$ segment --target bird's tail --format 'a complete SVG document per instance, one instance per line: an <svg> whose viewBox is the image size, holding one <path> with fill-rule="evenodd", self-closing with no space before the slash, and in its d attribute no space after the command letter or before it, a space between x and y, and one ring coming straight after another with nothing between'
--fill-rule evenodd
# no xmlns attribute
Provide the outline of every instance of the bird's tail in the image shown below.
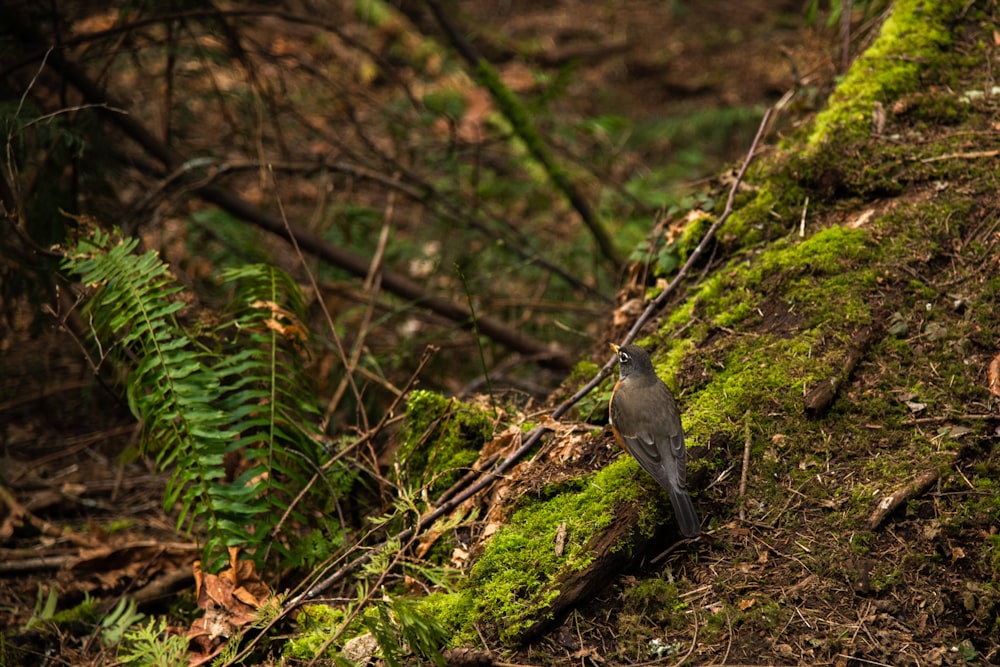
<svg viewBox="0 0 1000 667"><path fill-rule="evenodd" d="M687 538L694 538L701 534L700 521L693 503L689 495L686 490L675 488L670 488L669 493L672 506L682 535Z"/></svg>

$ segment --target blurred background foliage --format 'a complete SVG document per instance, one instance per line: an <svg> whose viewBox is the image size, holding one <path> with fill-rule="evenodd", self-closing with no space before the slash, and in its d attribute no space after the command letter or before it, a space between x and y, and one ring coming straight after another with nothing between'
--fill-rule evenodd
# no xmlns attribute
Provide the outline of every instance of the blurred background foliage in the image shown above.
<svg viewBox="0 0 1000 667"><path fill-rule="evenodd" d="M31 302L37 325L51 324L41 308L66 299L50 248L73 235L74 215L85 214L140 238L144 248L160 251L200 309L221 310L229 297L219 277L222 270L254 262L273 263L290 273L303 288L313 339L302 353L315 376L330 432L374 420L414 371L426 345L440 348L421 373L421 385L460 394L481 388L488 370L495 388L521 398L543 395L562 379L565 371L505 344L427 306L427 299L400 296L380 278L390 272L415 282L425 293L498 321L525 337L579 359L607 329L620 285L640 288L676 268L678 230L690 208L713 209L702 180L746 148L766 105L794 81L776 64L773 87L748 95L681 72L641 99L619 95L614 87L595 87L580 63L606 62L613 81L671 65L671 42L644 39L640 11L657 11L680 23L698 11L686 3L609 7L606 33L563 18L560 44L547 43L537 25L558 19L515 2L505 9L489 3L450 3L443 8L495 70L622 258L649 263L648 271L626 284L624 267L602 252L580 214L531 154L517 129L456 53L425 3L293 1L257 8L195 0L134 0L129 2L11 3L0 31L0 117L4 134L3 202L11 230L0 237L0 269L4 310ZM279 218L368 263L362 273L305 251L301 256L284 240L204 192L219 189L246 207ZM785 2L762 22L762 31L803 25L803 7ZM710 40L738 40L747 36L719 33ZM719 2L706 13L731 11ZM355 379L345 391L345 367Z"/></svg>

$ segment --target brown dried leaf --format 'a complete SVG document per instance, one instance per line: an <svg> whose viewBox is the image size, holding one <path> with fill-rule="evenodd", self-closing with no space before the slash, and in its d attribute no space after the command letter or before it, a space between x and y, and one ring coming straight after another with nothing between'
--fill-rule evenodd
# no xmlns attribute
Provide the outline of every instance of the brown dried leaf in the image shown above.
<svg viewBox="0 0 1000 667"><path fill-rule="evenodd" d="M988 388L991 393L997 396L1000 396L1000 353L991 362L988 369Z"/></svg>

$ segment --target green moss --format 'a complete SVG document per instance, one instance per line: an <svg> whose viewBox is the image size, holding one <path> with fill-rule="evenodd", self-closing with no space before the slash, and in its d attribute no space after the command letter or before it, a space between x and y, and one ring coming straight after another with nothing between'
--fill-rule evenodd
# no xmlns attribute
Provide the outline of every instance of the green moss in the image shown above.
<svg viewBox="0 0 1000 667"><path fill-rule="evenodd" d="M316 658L331 636L338 632L346 619L346 614L341 610L325 605L309 605L302 608L296 615L296 621L299 626L299 631L283 646L284 657L307 661ZM323 655L332 658L339 654L339 648L331 644Z"/></svg>
<svg viewBox="0 0 1000 667"><path fill-rule="evenodd" d="M579 383L583 383L589 380L597 374L599 370L599 366L589 359L581 359L573 368L567 380L567 385L573 385Z"/></svg>
<svg viewBox="0 0 1000 667"><path fill-rule="evenodd" d="M453 647L464 645L475 645L480 641L474 625L478 618L474 596L474 589L467 585L459 590L450 592L438 591L423 598L422 607L425 612L437 619L441 626L452 633L448 644Z"/></svg>
<svg viewBox="0 0 1000 667"><path fill-rule="evenodd" d="M667 319L666 324L675 328L682 324L685 324L691 320L695 303L693 300L687 300L672 311Z"/></svg>
<svg viewBox="0 0 1000 667"><path fill-rule="evenodd" d="M668 346L663 353L657 355L656 370L657 374L662 378L675 393L679 390L676 385L675 376L684 358L693 350L694 344L690 339L685 339Z"/></svg>
<svg viewBox="0 0 1000 667"><path fill-rule="evenodd" d="M699 640L709 644L717 643L736 631L742 636L764 635L780 627L792 613L776 601L748 594L740 599L735 604L727 602L723 604L721 610L710 615L699 635Z"/></svg>
<svg viewBox="0 0 1000 667"><path fill-rule="evenodd" d="M620 656L632 656L649 652L663 636L664 629L679 631L683 630L689 622L683 611L689 607L680 597L678 584L656 577L647 579L633 580L623 589L622 596L622 608L617 617L618 632L616 637ZM666 645L661 644L665 650Z"/></svg>
<svg viewBox="0 0 1000 667"><path fill-rule="evenodd" d="M713 320L714 324L719 327L729 328L734 326L743 320L753 312L753 302L748 298L751 293L747 292L740 292L733 290L730 294L730 299L733 301L731 307L723 309L719 313Z"/></svg>
<svg viewBox="0 0 1000 667"><path fill-rule="evenodd" d="M590 546L594 538L601 535L614 520L623 505L649 504L639 509L638 530L651 533L657 523L653 502L636 482L637 464L629 457L622 457L592 476L555 489L550 497L542 500L522 499L522 505L487 543L460 591L445 595L436 595L431 603L438 617L451 631L454 644L475 640L475 626L496 635L503 642L511 642L536 623L545 619L552 601L560 594L556 583L569 574L582 571L592 563L593 555ZM554 547L557 532L565 531L565 546L560 554ZM628 550L630 542L625 542L617 547Z"/></svg>
<svg viewBox="0 0 1000 667"><path fill-rule="evenodd" d="M894 4L890 15L883 25L877 40L853 65L830 99L827 108L818 115L806 145L811 149L833 150L833 142L841 146L867 137L871 131L873 110L876 102L887 107L903 95L917 90L937 74L951 43L952 36L947 27L968 3L961 1L900 0Z"/></svg>
<svg viewBox="0 0 1000 667"><path fill-rule="evenodd" d="M821 230L805 240L785 239L777 241L748 264L738 260L706 281L695 297L703 306L703 317L719 327L740 327L749 335L726 338L724 342L706 347L692 340L674 346L681 351L696 349L709 384L692 395L684 410L684 428L698 440L722 431L741 436L740 420L747 411L757 414L762 409L788 414L800 414L803 389L832 374L838 361L816 353L822 337L840 329L845 340L855 328L872 320L865 294L876 288L875 272L866 265L874 258L867 232L834 227ZM779 312L764 320L760 308L767 298L780 304ZM692 330L693 336L705 336L708 330Z"/></svg>
<svg viewBox="0 0 1000 667"><path fill-rule="evenodd" d="M486 410L424 390L414 390L408 398L406 418L400 433L399 459L401 468L409 482L421 486L428 486L431 493L446 489L464 473L464 468L476 460L482 446L493 436L494 416Z"/></svg>
<svg viewBox="0 0 1000 667"><path fill-rule="evenodd" d="M747 182L755 188L753 195L738 198L732 214L720 230L720 237L728 247L751 247L772 237L776 230L788 230L799 216L806 194L801 184L781 163L772 159L760 163L747 177Z"/></svg>
<svg viewBox="0 0 1000 667"><path fill-rule="evenodd" d="M741 345L734 346L718 364L719 370L706 387L692 396L682 417L685 430L695 438L707 440L713 433L727 433L741 437L743 428L740 424L747 411L755 415L763 411L785 414L801 412L802 386L824 376L822 364L811 353L816 333L800 332L795 338L779 338L772 336L760 336ZM782 359L782 364L775 364L774 359Z"/></svg>
<svg viewBox="0 0 1000 667"><path fill-rule="evenodd" d="M776 242L748 268L748 283L759 284L766 275L782 273L824 275L837 274L851 267L856 261L869 259L870 253L867 243L868 235L864 230L833 226L820 230L811 236L799 242L789 239L783 239Z"/></svg>
<svg viewBox="0 0 1000 667"><path fill-rule="evenodd" d="M85 596L84 600L72 608L56 612L52 617L51 621L54 625L62 627L68 627L91 624L98 621L102 617L101 602L96 598Z"/></svg>

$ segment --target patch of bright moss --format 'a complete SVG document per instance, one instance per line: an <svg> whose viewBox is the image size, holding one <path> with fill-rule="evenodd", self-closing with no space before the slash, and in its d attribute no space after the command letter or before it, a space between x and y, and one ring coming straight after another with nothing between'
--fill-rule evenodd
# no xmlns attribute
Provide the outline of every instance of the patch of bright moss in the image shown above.
<svg viewBox="0 0 1000 667"><path fill-rule="evenodd" d="M424 390L414 390L408 398L406 417L400 433L399 461L410 482L429 487L431 493L448 488L463 472L463 468L475 461L483 445L492 437L494 426L494 415L477 407Z"/></svg>
<svg viewBox="0 0 1000 667"><path fill-rule="evenodd" d="M927 82L927 77L936 75L952 42L952 35L947 28L969 3L959 0L930 2L922 0L901 0L894 3L891 13L882 26L879 37L871 47L857 59L833 94L826 109L818 115L807 144L810 149L825 145L827 150L833 150L833 141L841 145L866 137L871 132L873 108L876 102L888 106L901 96L914 91Z"/></svg>
<svg viewBox="0 0 1000 667"><path fill-rule="evenodd" d="M341 610L325 605L309 605L302 608L296 615L296 621L299 626L299 631L283 647L284 656L291 659L308 661L316 658L331 636L339 631L346 619L346 614ZM328 646L324 656L332 658L339 654L339 649L334 646Z"/></svg>
<svg viewBox="0 0 1000 667"><path fill-rule="evenodd" d="M801 411L802 386L824 376L823 367L811 353L815 334L800 332L793 338L777 338L773 336L761 336L729 350L713 380L701 391L691 397L682 418L686 432L705 439L715 433L727 433L740 437L743 428L738 425L747 411L756 416L759 412L790 414ZM782 359L781 365L774 363L775 359Z"/></svg>
<svg viewBox="0 0 1000 667"><path fill-rule="evenodd" d="M662 354L657 355L657 359L655 365L656 372L675 393L678 391L675 380L675 375L685 357L693 350L694 344L690 339L684 339L670 345Z"/></svg>
<svg viewBox="0 0 1000 667"><path fill-rule="evenodd" d="M51 622L55 625L61 627L70 627L91 624L101 619L101 604L99 599L85 596L84 600L72 608L56 612L51 618Z"/></svg>
<svg viewBox="0 0 1000 667"><path fill-rule="evenodd" d="M740 323L752 331L746 338L726 341L725 347L704 350L714 377L704 390L694 395L684 411L685 428L695 435L728 432L738 436L734 427L744 413L765 411L791 415L801 411L802 389L831 374L835 361L828 362L814 352L821 336L839 328L845 335L872 318L864 295L876 286L873 270L859 267L872 258L867 232L833 227L820 231L802 242L779 241L749 264L738 263L707 282L696 298L705 302L706 316L719 326L733 327ZM761 299L774 297L786 303L797 319L791 336L753 331L761 323L756 313ZM769 280L780 275L781 283L772 287ZM842 323L831 328L830 322ZM780 358L783 364L772 363Z"/></svg>
<svg viewBox="0 0 1000 667"><path fill-rule="evenodd" d="M615 519L618 507L625 503L644 503L642 486L634 482L637 466L631 457L623 457L579 483L576 491L561 487L561 492L544 500L526 501L485 545L462 589L454 593L434 596L435 615L451 630L454 644L477 639L474 627L487 628L505 642L514 640L536 623L546 618L551 602L560 594L556 584L568 573L579 572L591 564L593 555L588 546L593 538L600 535ZM653 500L648 499L649 507L640 510L639 530L651 533L656 524ZM565 523L565 547L559 555L554 548L556 534ZM619 545L623 549L629 549L628 543Z"/></svg>
<svg viewBox="0 0 1000 667"><path fill-rule="evenodd" d="M772 274L807 273L818 275L828 275L842 272L858 261L868 259L871 254L867 243L868 235L865 230L833 226L821 230L798 243L788 238L777 241L764 253L748 266L748 283L759 284L765 276Z"/></svg>

